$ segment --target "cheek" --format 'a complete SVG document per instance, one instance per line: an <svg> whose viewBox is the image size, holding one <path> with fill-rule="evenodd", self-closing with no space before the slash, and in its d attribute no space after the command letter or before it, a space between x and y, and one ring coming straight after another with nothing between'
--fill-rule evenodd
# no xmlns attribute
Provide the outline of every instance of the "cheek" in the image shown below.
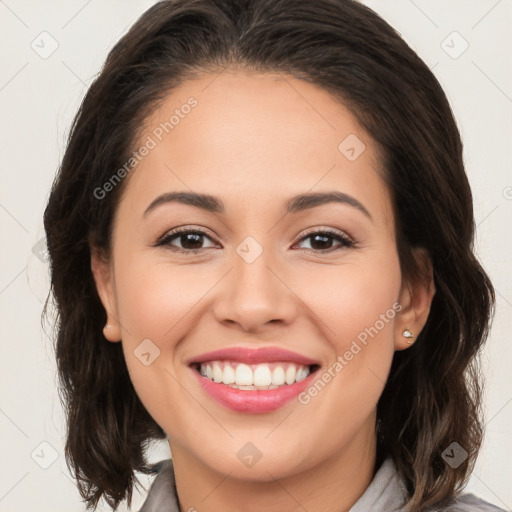
<svg viewBox="0 0 512 512"><path fill-rule="evenodd" d="M183 331L189 316L193 315L192 309L215 283L216 274L211 270L201 273L195 265L174 265L153 259L126 255L120 256L116 262L116 286L118 311L129 339L136 343L137 338L149 338L158 343L165 338L166 342L180 338L179 334Z"/></svg>
<svg viewBox="0 0 512 512"><path fill-rule="evenodd" d="M398 259L392 252L386 260L371 261L363 265L356 262L343 265L320 268L313 272L304 272L296 275L294 290L315 314L318 319L326 338L339 355L350 348L352 340L359 339L363 344L366 338L392 339L394 320L400 308L397 302L401 284L401 275Z"/></svg>
<svg viewBox="0 0 512 512"><path fill-rule="evenodd" d="M175 367L180 364L180 340L187 336L197 323L197 319L194 314L201 299L215 283L216 276L210 271L203 279L198 277L192 266L172 267L164 264L146 261L143 257L120 256L116 261L116 288L118 312L123 334L122 341L125 358L132 382L139 397L149 412L159 424L164 424L163 410L169 412L178 402L175 397L184 393L176 379Z"/></svg>
<svg viewBox="0 0 512 512"><path fill-rule="evenodd" d="M344 416L346 429L355 428L363 422L375 407L386 383L394 353L394 326L401 307L398 302L401 280L401 274L398 259L392 255L387 260L376 261L362 268L356 265L333 269L325 269L323 276L316 276L323 286L311 287L311 280L297 283L300 297L308 297L308 304L321 321L322 336L327 340L330 350L329 358L317 379L302 397L302 403L328 403L333 407L321 420L339 430L338 419Z"/></svg>

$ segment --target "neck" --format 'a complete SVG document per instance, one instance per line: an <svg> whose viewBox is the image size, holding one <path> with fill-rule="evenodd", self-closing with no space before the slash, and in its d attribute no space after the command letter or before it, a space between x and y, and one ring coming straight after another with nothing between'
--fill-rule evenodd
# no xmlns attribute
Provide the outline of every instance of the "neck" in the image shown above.
<svg viewBox="0 0 512 512"><path fill-rule="evenodd" d="M310 468L279 478L272 477L272 468L268 470L269 479L265 481L251 481L234 478L216 471L178 445L171 446L177 492L181 512L238 512L242 510L249 512L305 512L348 512L364 492L372 480L376 470L376 446L375 431L367 432L363 431L356 434L350 445Z"/></svg>

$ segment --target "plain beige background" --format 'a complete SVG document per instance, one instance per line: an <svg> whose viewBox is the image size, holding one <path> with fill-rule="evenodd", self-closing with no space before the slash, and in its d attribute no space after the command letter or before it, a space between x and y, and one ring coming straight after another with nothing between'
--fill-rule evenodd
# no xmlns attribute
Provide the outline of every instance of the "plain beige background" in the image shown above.
<svg viewBox="0 0 512 512"><path fill-rule="evenodd" d="M42 225L42 215L51 183L63 151L71 120L89 84L101 66L109 49L145 9L154 3L149 0L58 0L52 1L0 0L0 73L1 151L0 224L1 228L0 277L1 353L0 430L2 446L0 464L0 512L84 510L65 464L63 452L65 425L57 391L52 345L41 329L40 317L48 286ZM365 2L395 27L433 70L449 97L464 140L467 171L474 191L478 255L494 282L497 293L496 317L483 360L487 377L486 411L487 437L468 490L508 510L512 509L512 472L509 465L512 458L512 344L510 340L512 309L512 292L510 266L512 243L510 224L512 204L512 86L511 0L374 0ZM154 460L170 456L165 442L151 452ZM133 511L139 508L146 492L136 496Z"/></svg>

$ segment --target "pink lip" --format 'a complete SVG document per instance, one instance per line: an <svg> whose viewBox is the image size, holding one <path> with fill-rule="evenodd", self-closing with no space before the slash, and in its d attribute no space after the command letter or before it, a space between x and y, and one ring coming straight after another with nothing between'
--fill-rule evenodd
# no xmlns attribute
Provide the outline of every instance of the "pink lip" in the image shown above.
<svg viewBox="0 0 512 512"><path fill-rule="evenodd" d="M276 347L267 347L256 349L251 349L243 347L232 347L204 353L189 360L188 364L193 370L202 388L215 400L221 404L235 411L243 413L261 413L270 412L284 405L293 399L309 386L316 372L311 373L308 377L299 382L289 385L285 385L269 390L238 390L221 383L217 383L200 374L196 366L200 363L217 360L234 361L247 364L257 364L275 362L292 362L298 364L310 366L319 364L318 362L300 354Z"/></svg>
<svg viewBox="0 0 512 512"><path fill-rule="evenodd" d="M198 363L217 360L228 360L235 361L247 364L256 364L272 362L292 362L304 365L312 365L319 364L319 362L296 353L276 347L266 347L258 349L252 349L241 347L232 347L218 350L202 354L189 360L187 364Z"/></svg>
<svg viewBox="0 0 512 512"><path fill-rule="evenodd" d="M197 370L193 369L194 373L199 380L200 385L211 397L219 403L237 412L244 413L267 413L279 408L292 400L311 384L312 380L316 377L316 372L311 373L308 377L299 382L290 385L286 385L270 390L238 390L221 383L217 383L201 375Z"/></svg>

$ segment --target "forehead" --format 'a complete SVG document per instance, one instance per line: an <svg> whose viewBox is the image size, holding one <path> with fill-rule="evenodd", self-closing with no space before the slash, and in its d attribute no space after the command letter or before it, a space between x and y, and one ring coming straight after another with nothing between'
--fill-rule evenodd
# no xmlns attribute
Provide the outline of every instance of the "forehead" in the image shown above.
<svg viewBox="0 0 512 512"><path fill-rule="evenodd" d="M264 197L282 203L287 197L304 192L336 189L358 197L363 202L366 196L377 214L389 217L391 211L388 191L380 175L379 160L374 143L345 106L326 91L314 85L287 75L224 71L216 74L206 74L183 83L172 91L152 114L147 118L135 147L136 151L145 145L150 147L131 174L123 202L129 201L131 208L141 209L137 202L149 203L156 195L175 190L191 190L223 197L228 214L231 204L240 206L241 200L256 201Z"/></svg>

